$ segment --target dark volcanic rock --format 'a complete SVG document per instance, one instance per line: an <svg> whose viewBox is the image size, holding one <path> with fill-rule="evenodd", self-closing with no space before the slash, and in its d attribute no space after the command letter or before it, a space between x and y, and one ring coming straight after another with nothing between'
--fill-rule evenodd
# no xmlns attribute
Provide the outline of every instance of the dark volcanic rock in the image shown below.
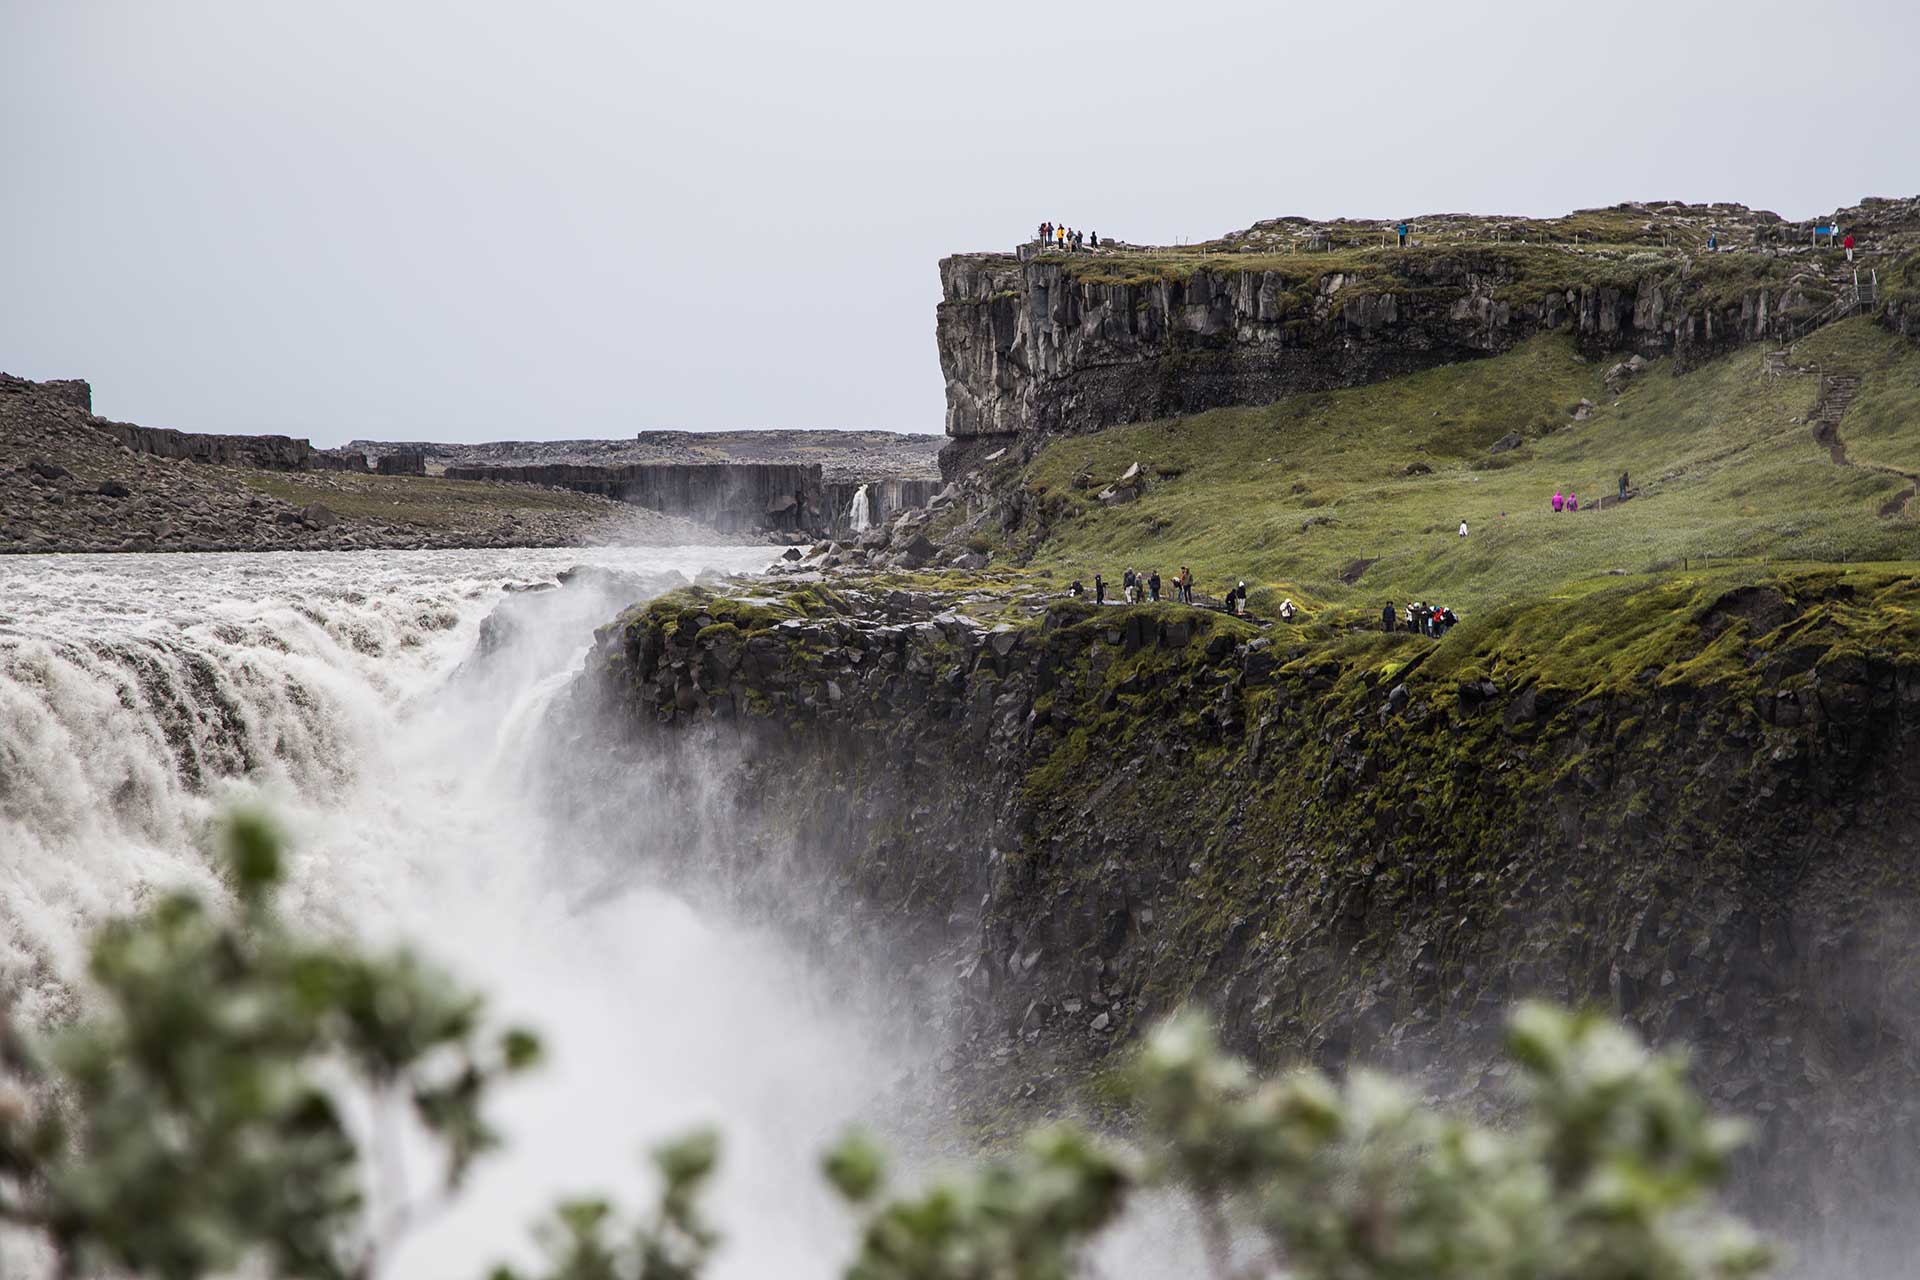
<svg viewBox="0 0 1920 1280"><path fill-rule="evenodd" d="M959 1037L1010 1046L1012 1076L1085 1075L1108 1051L1085 1037L1089 1009L1106 1013L1114 1046L1190 999L1212 1008L1235 1046L1266 1062L1372 1063L1420 1073L1432 1090L1473 1089L1496 1057L1502 1010L1527 994L1607 1008L1654 1039L1690 1042L1715 1102L1762 1121L1747 1179L1801 1205L1827 1205L1903 1138L1875 1127L1910 1097L1920 1048L1905 1017L1909 918L1920 905L1920 843L1909 817L1920 802L1920 665L1834 618L1856 591L1912 590L1838 575L1731 591L1708 601L1661 680L1573 686L1512 665L1493 678L1425 677L1419 638L1396 637L1410 661L1391 684L1378 681L1378 657L1284 649L1214 612L1050 602L1027 626L974 622L961 595L837 592L833 609L773 622L721 599L670 597L603 630L579 697L613 713L651 768L685 767L690 827L716 794L737 797L739 875L749 882L776 848L785 871L817 879L819 894L780 878L779 901L839 901L854 935L930 984L923 1005L959 1007ZM1738 625L1756 656L1713 675L1688 663ZM1004 1104L1004 1077L984 1065L975 1076L987 1108ZM689 731L738 751L660 751Z"/></svg>

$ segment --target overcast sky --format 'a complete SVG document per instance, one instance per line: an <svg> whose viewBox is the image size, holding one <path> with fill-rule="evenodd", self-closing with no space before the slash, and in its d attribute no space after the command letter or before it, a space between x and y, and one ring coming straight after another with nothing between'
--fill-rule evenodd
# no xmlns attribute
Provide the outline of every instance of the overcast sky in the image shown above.
<svg viewBox="0 0 1920 1280"><path fill-rule="evenodd" d="M943 400L932 330L940 255L1009 246L1043 217L1140 242L1202 238L1277 214L1388 216L1455 210L1546 215L1628 199L1731 199L1801 218L1871 195L1920 191L1919 6L1908 0L1688 3L1429 0L1356 4L764 0L664 4L611 0L274 0L0 0L0 369L32 377L88 377L98 413L182 429L441 440L622 435L642 428L865 427L939 431Z"/></svg>

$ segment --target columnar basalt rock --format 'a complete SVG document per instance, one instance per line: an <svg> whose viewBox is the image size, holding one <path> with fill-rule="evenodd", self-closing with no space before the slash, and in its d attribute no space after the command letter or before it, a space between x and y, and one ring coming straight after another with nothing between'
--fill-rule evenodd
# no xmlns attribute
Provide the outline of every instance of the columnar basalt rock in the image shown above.
<svg viewBox="0 0 1920 1280"><path fill-rule="evenodd" d="M1500 353L1541 331L1569 328L1593 351L1675 355L1686 365L1767 335L1778 320L1820 302L1815 282L1782 268L1776 281L1723 298L1707 298L1669 264L1634 279L1625 267L1621 283L1529 291L1511 260L1497 253L1456 252L1387 262L1378 275L1233 270L1228 259L1212 259L1183 279L1120 284L1078 278L1071 266L998 254L957 255L941 261L943 294L937 325L940 360L947 382L947 433L954 438L1081 431L1226 406L1268 403L1289 394L1353 386L1464 359Z"/></svg>
<svg viewBox="0 0 1920 1280"><path fill-rule="evenodd" d="M831 524L819 465L721 463L717 464L634 464L615 466L565 465L448 467L446 478L538 484L603 496L689 520L722 532L817 529Z"/></svg>
<svg viewBox="0 0 1920 1280"><path fill-rule="evenodd" d="M1747 342L1796 338L1805 327L1840 317L1899 257L1920 245L1920 199L1872 199L1801 223L1738 205L1628 204L1545 220L1446 215L1416 220L1412 244L1397 248L1394 221L1274 219L1200 246L1146 249L1121 244L1094 255L1038 252L957 254L942 261L936 338L948 395L943 475L952 480L970 469L973 459L1021 435L1030 440L1352 386L1464 359L1498 354L1542 331L1567 330L1593 357L1670 356L1678 373ZM1815 227L1842 226L1864 246L1855 263L1815 240Z"/></svg>

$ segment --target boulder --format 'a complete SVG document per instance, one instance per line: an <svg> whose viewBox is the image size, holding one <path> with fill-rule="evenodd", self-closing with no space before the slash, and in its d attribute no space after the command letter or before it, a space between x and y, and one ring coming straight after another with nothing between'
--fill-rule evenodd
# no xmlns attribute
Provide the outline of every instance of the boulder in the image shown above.
<svg viewBox="0 0 1920 1280"><path fill-rule="evenodd" d="M782 560L793 562L798 561L802 558L802 554L798 548L789 546L781 555Z"/></svg>
<svg viewBox="0 0 1920 1280"><path fill-rule="evenodd" d="M1594 406L1590 400L1584 398L1573 408L1572 415L1574 421L1585 421L1591 416Z"/></svg>
<svg viewBox="0 0 1920 1280"><path fill-rule="evenodd" d="M1497 455L1521 447L1524 443L1524 439L1518 432L1509 432L1493 443L1488 449L1489 455Z"/></svg>
<svg viewBox="0 0 1920 1280"><path fill-rule="evenodd" d="M35 475L45 480L52 481L70 477L71 473L64 467L40 458L33 458L28 465L30 471Z"/></svg>
<svg viewBox="0 0 1920 1280"><path fill-rule="evenodd" d="M1406 465L1402 470L1402 475L1410 477L1431 474L1431 466L1422 462L1414 462Z"/></svg>
<svg viewBox="0 0 1920 1280"><path fill-rule="evenodd" d="M1123 473L1117 482L1118 486L1138 488L1141 477L1141 465L1136 461Z"/></svg>
<svg viewBox="0 0 1920 1280"><path fill-rule="evenodd" d="M896 563L905 568L914 569L922 567L931 561L937 553L937 547L922 533L914 535L899 551Z"/></svg>
<svg viewBox="0 0 1920 1280"><path fill-rule="evenodd" d="M956 558L953 563L956 568L967 570L979 570L988 567L989 561L989 556L979 552L969 552Z"/></svg>
<svg viewBox="0 0 1920 1280"><path fill-rule="evenodd" d="M117 480L109 479L101 483L96 491L99 495L113 499L127 498L132 494L128 486Z"/></svg>
<svg viewBox="0 0 1920 1280"><path fill-rule="evenodd" d="M332 527L340 522L341 518L336 512L321 503L316 502L305 505L299 512L299 521L311 529L323 529Z"/></svg>

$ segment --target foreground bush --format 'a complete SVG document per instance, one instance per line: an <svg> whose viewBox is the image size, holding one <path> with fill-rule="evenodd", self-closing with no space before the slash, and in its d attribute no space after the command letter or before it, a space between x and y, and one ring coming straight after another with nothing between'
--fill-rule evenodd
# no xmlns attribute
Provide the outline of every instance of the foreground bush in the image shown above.
<svg viewBox="0 0 1920 1280"><path fill-rule="evenodd" d="M1175 1019L1152 1035L1133 1070L1140 1149L1111 1144L1070 1124L1039 1129L1016 1151L909 1193L888 1195L885 1155L865 1137L850 1137L825 1156L823 1172L861 1219L847 1280L1063 1280L1078 1273L1084 1250L1141 1189L1173 1188L1186 1198L1216 1280L1730 1280L1765 1270L1768 1251L1711 1202L1739 1130L1708 1115L1676 1054L1656 1054L1608 1020L1531 1004L1516 1011L1508 1032L1521 1116L1503 1129L1437 1110L1389 1078L1357 1071L1341 1083L1310 1071L1264 1080L1221 1051L1198 1017ZM265 823L240 818L226 838L237 907L223 914L182 893L101 932L92 949L98 1016L43 1041L8 1030L0 1043L11 1089L0 1101L0 1220L44 1240L64 1277L106 1271L184 1280L259 1266L276 1275L324 1280L370 1277L419 1212L457 1192L471 1165L497 1143L482 1108L493 1085L537 1061L539 1044L525 1031L487 1032L481 1000L413 956L303 939L274 912L281 847ZM536 1273L496 1272L496 1280L699 1280L721 1239L698 1205L720 1155L716 1138L701 1133L655 1151L661 1198L641 1220L624 1221L604 1198L565 1202L536 1230L546 1261ZM430 1187L408 1187L398 1176L397 1144L431 1140L440 1160ZM372 1116L357 1133L342 1115Z"/></svg>

